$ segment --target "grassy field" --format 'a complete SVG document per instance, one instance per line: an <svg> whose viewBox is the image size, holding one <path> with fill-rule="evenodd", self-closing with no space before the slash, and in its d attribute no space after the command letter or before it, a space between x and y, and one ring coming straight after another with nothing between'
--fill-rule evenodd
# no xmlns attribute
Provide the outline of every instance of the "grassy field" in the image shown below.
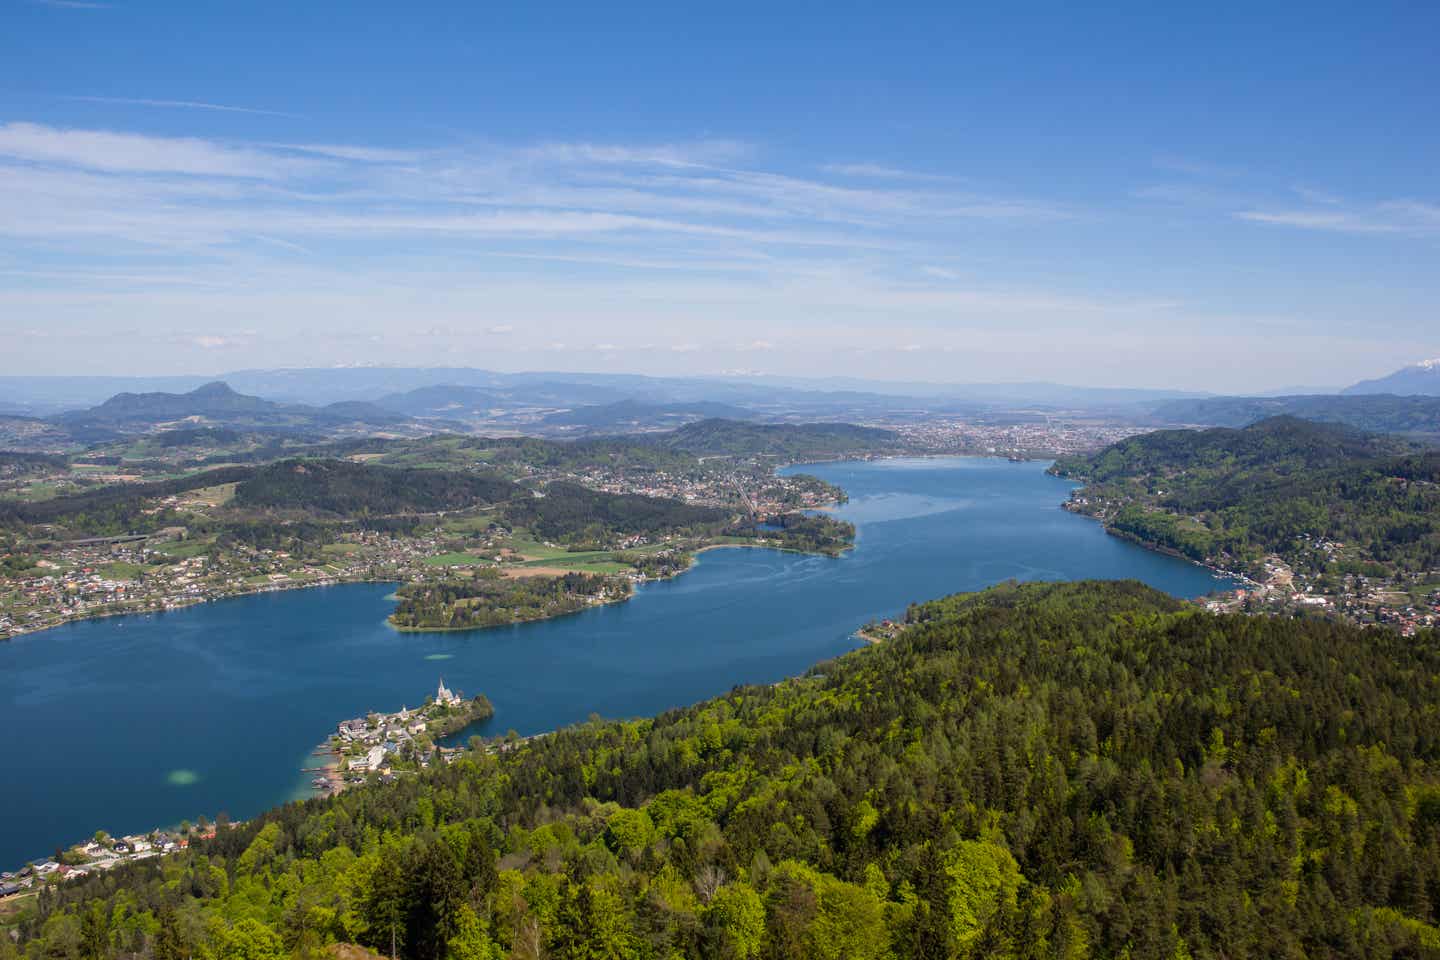
<svg viewBox="0 0 1440 960"><path fill-rule="evenodd" d="M186 559L199 555L207 551L213 544L213 539L207 538L189 540L165 542L157 546L157 551L171 557Z"/></svg>
<svg viewBox="0 0 1440 960"><path fill-rule="evenodd" d="M517 536L511 540L510 547L522 556L528 561L577 556L564 548L551 546L540 542Z"/></svg>
<svg viewBox="0 0 1440 960"><path fill-rule="evenodd" d="M588 573L619 573L629 570L629 566L613 561L611 551L598 552L571 553L552 559L528 561L519 565L525 567L542 567Z"/></svg>
<svg viewBox="0 0 1440 960"><path fill-rule="evenodd" d="M42 481L36 481L24 486L5 492L5 498L18 500L26 502L37 502L51 499L64 493L76 493L79 488L71 484L59 484Z"/></svg>
<svg viewBox="0 0 1440 960"><path fill-rule="evenodd" d="M448 553L425 558L423 562L430 566L469 566L491 562L484 558L464 553Z"/></svg>
<svg viewBox="0 0 1440 960"><path fill-rule="evenodd" d="M442 528L447 534L456 535L478 534L483 533L490 527L492 520L490 513L486 512L476 515L463 517L447 518L442 524Z"/></svg>
<svg viewBox="0 0 1440 960"><path fill-rule="evenodd" d="M182 503L193 505L203 505L211 507L217 507L229 502L233 497L237 483L227 483L191 491L182 496Z"/></svg>
<svg viewBox="0 0 1440 960"><path fill-rule="evenodd" d="M140 565L121 561L102 565L98 569L106 578L114 580L133 580L147 568Z"/></svg>

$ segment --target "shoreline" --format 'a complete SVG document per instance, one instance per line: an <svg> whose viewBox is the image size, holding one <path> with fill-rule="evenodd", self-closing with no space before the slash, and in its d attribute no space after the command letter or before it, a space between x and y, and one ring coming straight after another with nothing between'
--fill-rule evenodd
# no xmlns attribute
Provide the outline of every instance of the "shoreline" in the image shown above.
<svg viewBox="0 0 1440 960"><path fill-rule="evenodd" d="M582 608L544 616L517 618L505 623L465 626L401 626L393 622L393 614L385 618L385 624L398 633L424 633L441 632L452 633L496 629L560 619L581 614L590 609L628 601L634 597L633 583L630 592L623 596L597 601L589 602Z"/></svg>
<svg viewBox="0 0 1440 960"><path fill-rule="evenodd" d="M1147 550L1198 566L1209 571L1218 578L1226 578L1251 587L1257 584L1248 574L1227 569L1209 560L1198 560L1165 545L1143 539L1127 532L1114 529L1108 522L1097 516L1070 508L1068 500L1060 504L1060 508L1068 513L1098 523L1107 535L1143 548Z"/></svg>
<svg viewBox="0 0 1440 960"><path fill-rule="evenodd" d="M627 602L634 599L638 592L637 587L647 583L657 583L675 579L691 571L697 565L699 554L716 549L734 548L751 549L767 549L777 552L839 559L847 552L856 548L853 542L837 551L809 551L763 543L721 543L709 544L687 551L690 556L690 561L685 568L665 576L648 577L643 581L630 581L631 589L626 595L589 603L583 608L545 616L519 618L505 623L468 626L403 626L395 624L390 616L385 617L385 624L398 633L455 633L496 629L560 619L581 614L589 609Z"/></svg>
<svg viewBox="0 0 1440 960"><path fill-rule="evenodd" d="M267 593L359 583L393 583L401 586L424 581L366 576L338 576L331 579L305 582L255 585L254 589L240 589L214 596L186 599L159 606L145 606L132 609L89 612L34 628L14 627L0 637L0 643L87 621L119 617L165 613L203 604ZM798 550L766 544L708 544L690 551L692 559L685 569L655 580L670 579L694 567L694 556L709 549L731 546L764 547L778 551L836 557L855 547L853 542L835 552ZM520 619L509 623L475 627L400 627L385 619L398 632L456 632L537 622L583 612L578 610L552 616ZM502 569L506 577L561 575L572 571L556 568L556 573L542 572L543 567L527 568L535 573ZM835 500L816 507L803 509L828 511L848 502L848 495L842 500ZM812 461L816 463L857 462L855 458ZM629 595L603 602L607 604L634 598L633 588ZM786 463L772 468L773 473L800 464ZM870 456L862 458L859 463L891 457Z"/></svg>
<svg viewBox="0 0 1440 960"><path fill-rule="evenodd" d="M80 623L119 617L163 614L206 604L272 593L363 583L388 583L402 585L424 581L373 577L339 577L323 581L257 585L255 589L238 590L210 597L196 598L159 607L139 607L134 609L99 611L71 617L39 627L14 629L0 639L0 643ZM649 578L656 581L672 579L694 567L694 556L709 550L728 547L763 548L785 553L794 553L837 558L855 547L854 542L835 552L801 550L764 543L719 543L704 545L688 552L692 554L692 562L686 568L667 577ZM576 610L549 617L525 618L508 623L474 627L402 627L390 624L398 632L453 632L507 626L559 618L584 611ZM629 596L617 598L593 606L622 602L633 597L633 591ZM517 574L521 576L560 575L573 571L565 570L552 574ZM823 508L806 509L828 509L838 504L830 504Z"/></svg>
<svg viewBox="0 0 1440 960"><path fill-rule="evenodd" d="M361 583L403 583L407 581L388 578L364 577L342 577L322 581L259 585L255 589L239 590L209 597L196 598L159 607L141 607L133 609L102 611L67 618L58 622L39 627L14 629L6 636L0 638L0 642L5 642L25 636L31 636L51 630L95 620L131 616L146 616L174 612L205 604L256 596L261 594L321 588Z"/></svg>

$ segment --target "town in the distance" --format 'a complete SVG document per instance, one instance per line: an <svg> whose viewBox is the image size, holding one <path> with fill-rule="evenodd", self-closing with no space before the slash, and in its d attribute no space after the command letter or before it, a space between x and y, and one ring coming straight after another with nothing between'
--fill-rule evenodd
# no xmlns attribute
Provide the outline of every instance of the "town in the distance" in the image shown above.
<svg viewBox="0 0 1440 960"><path fill-rule="evenodd" d="M531 375L519 377L474 370L314 371L312 387L289 371L282 402L245 394L218 380L181 392L125 390L87 407L85 400L123 382L67 380L63 390L17 377L0 385L12 398L0 424L0 639L80 619L177 608L234 595L356 581L404 583L394 623L403 629L473 627L556 615L627 596L636 584L684 571L697 551L730 544L834 552L848 548L854 532L822 511L845 492L779 465L859 457L974 455L1054 461L1053 472L1081 483L1064 507L1102 521L1110 532L1236 575L1244 587L1206 601L1211 608L1296 612L1416 629L1434 622L1440 579L1434 548L1435 456L1427 452L1440 436L1440 367L1421 365L1335 395L1230 398L1024 385L864 393L715 381ZM1343 507L1326 499L1339 483L1346 492ZM240 375L264 387L265 373Z"/></svg>

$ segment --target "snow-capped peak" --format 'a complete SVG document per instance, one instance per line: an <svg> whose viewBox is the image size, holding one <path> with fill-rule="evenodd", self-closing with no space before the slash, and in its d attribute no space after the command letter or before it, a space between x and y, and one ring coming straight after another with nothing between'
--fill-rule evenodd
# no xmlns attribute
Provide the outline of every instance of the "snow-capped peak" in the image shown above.
<svg viewBox="0 0 1440 960"><path fill-rule="evenodd" d="M1419 362L1416 366L1421 369L1428 370L1433 370L1440 369L1440 358L1436 358L1434 359L1426 360Z"/></svg>

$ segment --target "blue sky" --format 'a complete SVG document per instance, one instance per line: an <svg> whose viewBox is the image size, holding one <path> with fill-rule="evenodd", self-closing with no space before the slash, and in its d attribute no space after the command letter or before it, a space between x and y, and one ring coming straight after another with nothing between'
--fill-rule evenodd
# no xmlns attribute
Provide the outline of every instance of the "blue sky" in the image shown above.
<svg viewBox="0 0 1440 960"><path fill-rule="evenodd" d="M0 373L207 373L247 367L383 363L671 373L837 374L949 381L1023 380L1249 391L1295 384L1342 384L1440 353L1440 59L1440 8L1435 5L1112 5L1102 13L1073 4L921 5L654 5L275 3L234 4L0 0Z"/></svg>

